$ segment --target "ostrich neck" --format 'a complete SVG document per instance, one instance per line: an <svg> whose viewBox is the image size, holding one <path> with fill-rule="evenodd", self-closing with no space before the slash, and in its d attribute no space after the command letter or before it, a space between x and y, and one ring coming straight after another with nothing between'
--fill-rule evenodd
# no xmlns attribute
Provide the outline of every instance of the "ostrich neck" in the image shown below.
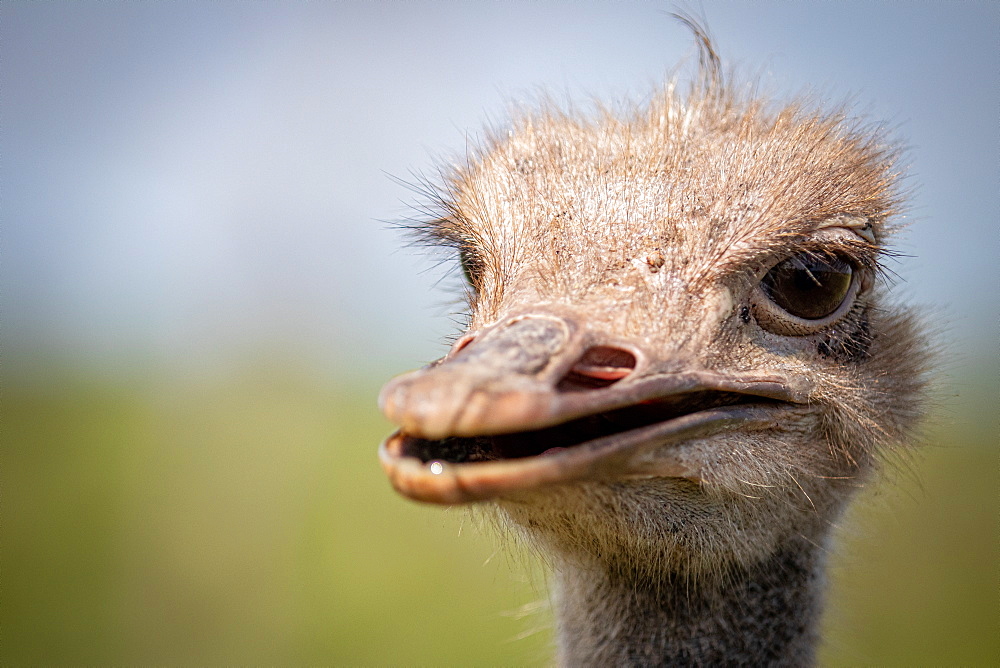
<svg viewBox="0 0 1000 668"><path fill-rule="evenodd" d="M655 582L603 568L562 567L556 572L559 587L558 618L561 666L684 666L747 665L798 666L811 665L822 591L821 559L818 548L804 541L786 547L755 567L731 572L709 584L696 576L668 575Z"/></svg>

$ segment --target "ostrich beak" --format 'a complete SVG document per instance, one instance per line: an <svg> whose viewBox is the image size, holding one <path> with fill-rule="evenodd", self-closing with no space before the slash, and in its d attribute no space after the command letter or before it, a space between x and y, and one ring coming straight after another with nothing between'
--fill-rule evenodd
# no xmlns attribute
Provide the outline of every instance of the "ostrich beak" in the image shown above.
<svg viewBox="0 0 1000 668"><path fill-rule="evenodd" d="M598 341L570 318L545 314L515 317L461 342L446 357L422 369L396 378L386 385L378 400L385 415L402 427L380 446L380 460L396 490L416 500L449 504L483 500L545 485L583 480L659 476L698 478L675 445L730 430L774 428L790 405L804 402L809 388L773 374L725 374L671 361L665 364L629 342Z"/></svg>

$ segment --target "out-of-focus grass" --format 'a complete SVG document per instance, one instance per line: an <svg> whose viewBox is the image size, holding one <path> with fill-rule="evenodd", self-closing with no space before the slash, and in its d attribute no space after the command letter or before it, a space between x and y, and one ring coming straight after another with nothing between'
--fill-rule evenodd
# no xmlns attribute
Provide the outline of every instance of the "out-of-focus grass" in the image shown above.
<svg viewBox="0 0 1000 668"><path fill-rule="evenodd" d="M376 460L376 446L389 429L374 407L375 386L356 392L354 382L335 383L272 368L264 372L200 384L97 383L69 377L34 388L6 385L3 398L3 573L0 664L278 664L440 664L541 662L548 654L546 634L530 632L547 624L544 616L517 617L523 605L545 599L543 582L509 566L511 556L471 529L466 512L416 506L392 494Z"/></svg>
<svg viewBox="0 0 1000 668"><path fill-rule="evenodd" d="M924 453L914 471L894 476L899 479L879 485L861 495L845 518L831 561L831 583L821 664L833 666L1000 666L1000 491L997 448L976 447L966 442L940 442Z"/></svg>
<svg viewBox="0 0 1000 668"><path fill-rule="evenodd" d="M373 405L377 387L268 365L256 371L208 381L100 381L67 374L34 384L5 383L3 395L1 663L6 664L544 665L550 661L550 628L543 574L514 548L498 548L463 510L419 507L392 494L378 466L374 449L389 429ZM901 492L879 494L848 520L833 571L825 665L988 665L998 660L997 436L941 432L914 474L901 476Z"/></svg>

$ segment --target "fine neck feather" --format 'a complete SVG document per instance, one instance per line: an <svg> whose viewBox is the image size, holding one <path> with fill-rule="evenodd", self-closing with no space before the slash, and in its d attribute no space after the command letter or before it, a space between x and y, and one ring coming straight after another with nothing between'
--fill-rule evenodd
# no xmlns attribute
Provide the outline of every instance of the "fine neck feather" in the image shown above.
<svg viewBox="0 0 1000 668"><path fill-rule="evenodd" d="M560 664L567 666L705 666L738 665L801 666L812 664L822 594L822 550L804 539L795 541L756 566L729 571L725 576L708 581L671 574L658 581L611 571L607 568L563 567L557 569Z"/></svg>

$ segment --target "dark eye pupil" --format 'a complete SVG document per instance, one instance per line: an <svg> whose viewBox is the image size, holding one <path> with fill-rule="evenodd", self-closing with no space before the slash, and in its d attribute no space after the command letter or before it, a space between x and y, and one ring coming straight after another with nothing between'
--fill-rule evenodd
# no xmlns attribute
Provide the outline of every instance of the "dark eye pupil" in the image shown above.
<svg viewBox="0 0 1000 668"><path fill-rule="evenodd" d="M842 304L851 286L853 270L849 263L837 257L828 258L806 255L793 257L780 263L770 270L763 280L762 285L769 298L787 312L800 318L813 320L823 318L835 312Z"/></svg>
<svg viewBox="0 0 1000 668"><path fill-rule="evenodd" d="M474 288L478 288L479 283L482 271L482 261L473 251L463 248L458 252L463 273L470 286Z"/></svg>

